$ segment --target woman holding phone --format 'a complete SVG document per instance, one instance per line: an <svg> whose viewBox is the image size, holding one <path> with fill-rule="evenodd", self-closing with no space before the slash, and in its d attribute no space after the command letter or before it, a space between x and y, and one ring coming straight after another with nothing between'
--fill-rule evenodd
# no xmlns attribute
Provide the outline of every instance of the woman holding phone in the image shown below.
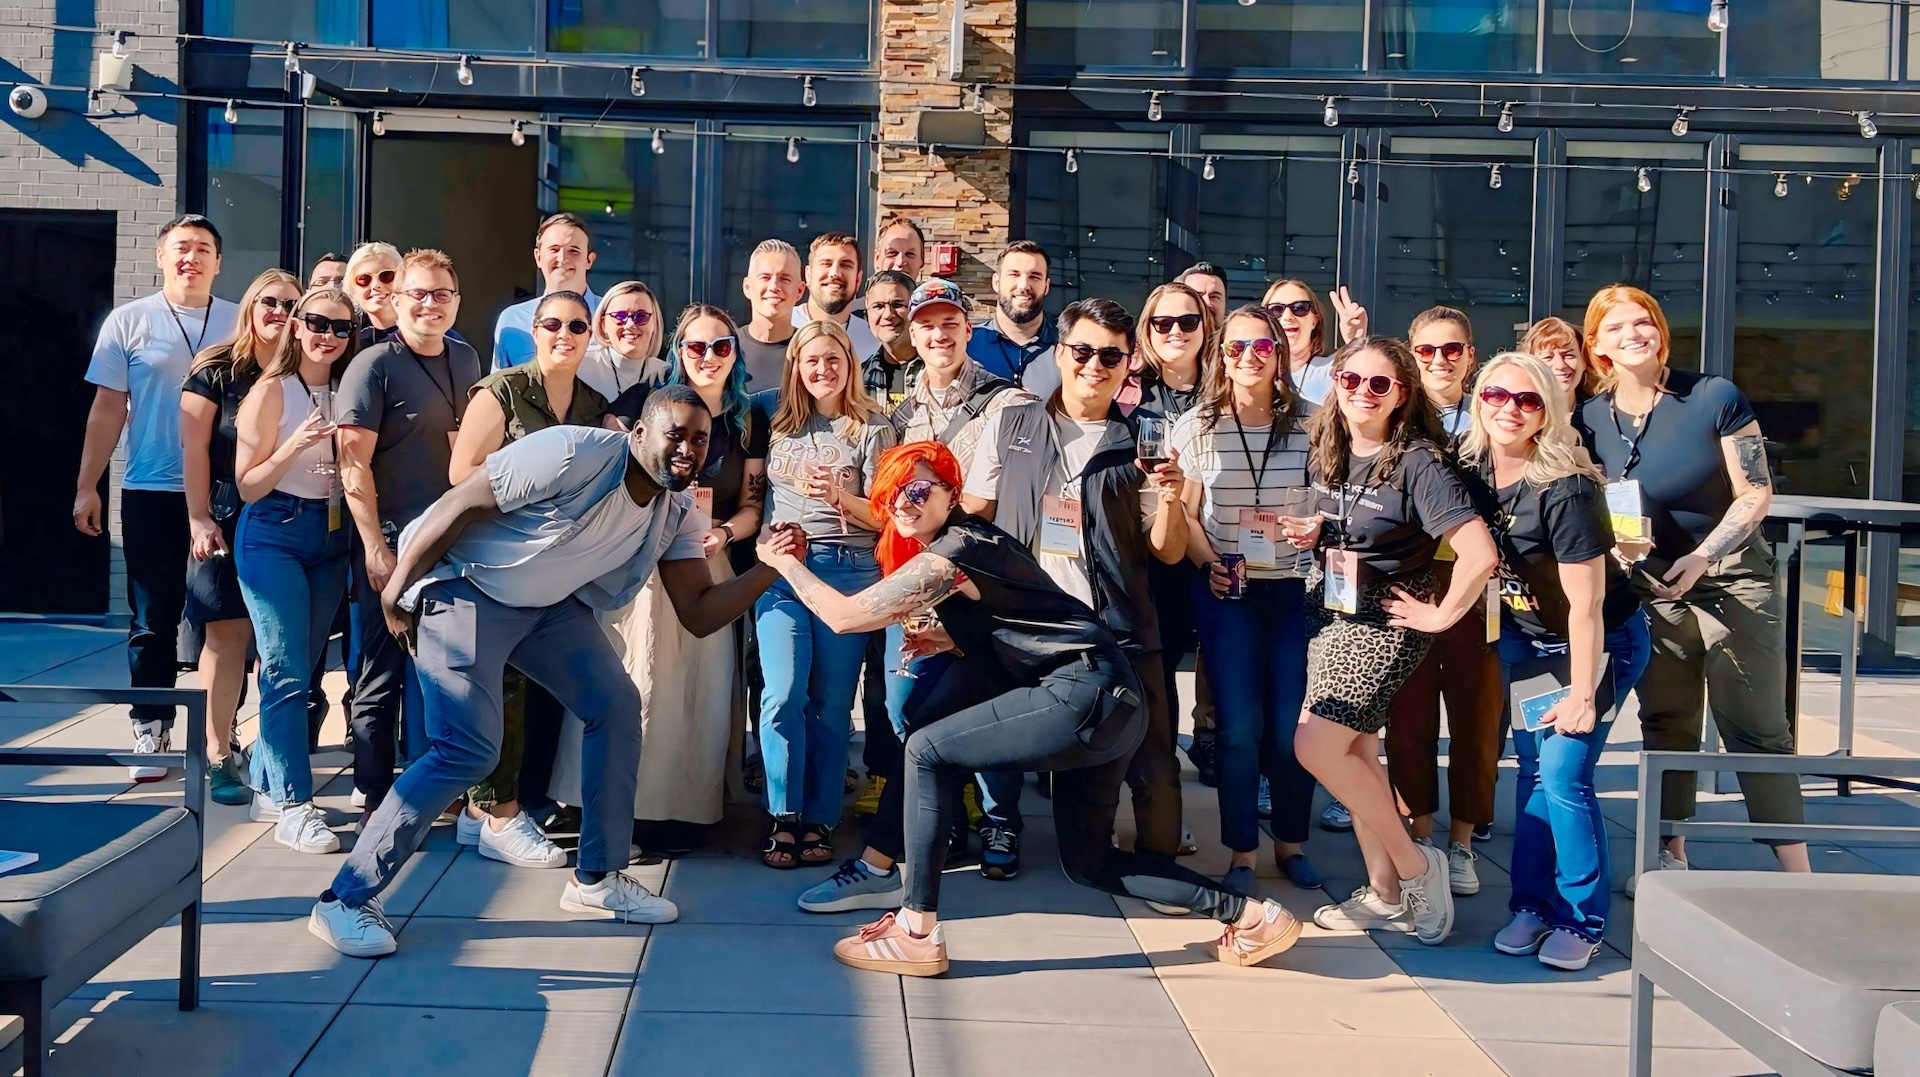
<svg viewBox="0 0 1920 1077"><path fill-rule="evenodd" d="M1510 352L1493 357L1477 379L1461 463L1482 475L1498 501L1492 528L1500 553L1500 657L1507 684L1523 664L1565 655L1564 695L1537 721L1527 720L1525 707L1512 723L1519 768L1509 923L1494 939L1496 950L1513 955L1534 954L1547 966L1577 972L1597 953L1609 910L1610 878L1607 835L1594 786L1594 773L1609 732L1612 711L1637 684L1650 656L1647 617L1610 553L1613 541L1600 472L1590 462L1573 427L1558 377L1547 364L1530 355Z"/></svg>

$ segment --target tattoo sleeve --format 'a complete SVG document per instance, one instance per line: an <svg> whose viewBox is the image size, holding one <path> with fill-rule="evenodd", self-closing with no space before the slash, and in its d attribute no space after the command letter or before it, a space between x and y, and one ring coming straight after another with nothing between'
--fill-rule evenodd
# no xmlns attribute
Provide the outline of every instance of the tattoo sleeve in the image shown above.
<svg viewBox="0 0 1920 1077"><path fill-rule="evenodd" d="M1771 483L1764 438L1756 435L1733 437L1734 448L1740 471L1750 487L1757 489L1770 488Z"/></svg>
<svg viewBox="0 0 1920 1077"><path fill-rule="evenodd" d="M1737 550L1761 523L1765 504L1771 491L1771 483L1764 438L1754 433L1732 437L1732 465L1747 488L1728 508L1720 522L1695 551L1709 561L1719 560Z"/></svg>
<svg viewBox="0 0 1920 1077"><path fill-rule="evenodd" d="M923 553L910 561L896 572L854 596L854 603L862 614L882 617L888 623L928 608L947 596L953 589L956 577L955 567L945 559Z"/></svg>

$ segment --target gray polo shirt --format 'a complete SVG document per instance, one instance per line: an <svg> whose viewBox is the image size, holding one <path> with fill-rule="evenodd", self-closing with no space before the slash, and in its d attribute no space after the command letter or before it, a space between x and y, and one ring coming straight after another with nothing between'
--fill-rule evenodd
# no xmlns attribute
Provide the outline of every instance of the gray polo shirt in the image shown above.
<svg viewBox="0 0 1920 1077"><path fill-rule="evenodd" d="M361 352L350 364L336 393L340 425L374 430L379 435L371 459L382 529L391 535L403 529L451 487L448 480L452 437L467 406L469 391L482 375L481 362L471 345L448 338L441 356L417 356L398 335Z"/></svg>

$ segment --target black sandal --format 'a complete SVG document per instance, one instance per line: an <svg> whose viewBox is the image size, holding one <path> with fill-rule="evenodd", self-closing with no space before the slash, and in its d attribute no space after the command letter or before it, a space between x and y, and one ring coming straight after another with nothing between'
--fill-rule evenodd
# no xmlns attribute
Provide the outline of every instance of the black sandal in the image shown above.
<svg viewBox="0 0 1920 1077"><path fill-rule="evenodd" d="M800 844L793 836L781 841L781 833L793 835L801 828L797 819L776 817L772 823L762 857L765 866L778 870L792 870L801 865Z"/></svg>
<svg viewBox="0 0 1920 1077"><path fill-rule="evenodd" d="M798 856L799 863L810 866L822 866L834 863L835 854L831 844L833 828L816 824L803 822L799 827Z"/></svg>

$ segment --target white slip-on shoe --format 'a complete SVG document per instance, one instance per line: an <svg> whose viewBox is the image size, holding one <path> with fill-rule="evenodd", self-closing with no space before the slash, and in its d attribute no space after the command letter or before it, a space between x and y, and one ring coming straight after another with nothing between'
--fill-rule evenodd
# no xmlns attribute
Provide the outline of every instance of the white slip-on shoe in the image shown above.
<svg viewBox="0 0 1920 1077"><path fill-rule="evenodd" d="M1412 916L1415 937L1425 945L1440 945L1451 932L1454 919L1453 897L1449 885L1450 863L1447 854L1430 845L1419 845L1419 850L1427 861L1425 870L1418 879L1402 881L1402 898Z"/></svg>

